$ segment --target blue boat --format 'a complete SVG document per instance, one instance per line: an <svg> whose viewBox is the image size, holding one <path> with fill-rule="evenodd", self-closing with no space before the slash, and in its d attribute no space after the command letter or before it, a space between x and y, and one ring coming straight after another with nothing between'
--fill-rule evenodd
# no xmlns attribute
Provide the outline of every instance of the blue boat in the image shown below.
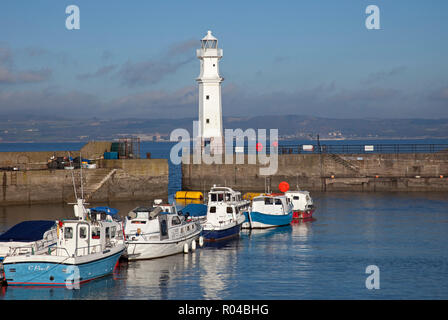
<svg viewBox="0 0 448 320"><path fill-rule="evenodd" d="M293 216L293 207L289 199L282 195L274 195L266 194L254 198L253 201L252 206L249 211L244 212L245 220L242 226L244 228L254 229L263 228L268 228L288 225L291 223Z"/></svg>
<svg viewBox="0 0 448 320"><path fill-rule="evenodd" d="M78 199L78 203L74 205L76 220L65 220L57 222L57 242L55 246L51 246L44 252L23 251L24 247L16 247L3 259L3 265L6 283L11 286L65 286L69 288L73 288L80 284L106 275L112 272L120 257L126 248L123 236L122 224L112 216L116 211L103 208L86 209L82 199Z"/></svg>
<svg viewBox="0 0 448 320"><path fill-rule="evenodd" d="M202 235L205 241L218 241L228 239L239 235L242 225L245 220L243 212L245 208L249 207L250 201L242 200L240 192L237 192L227 187L218 187L214 186L208 194L208 200L206 218L202 223L203 230Z"/></svg>

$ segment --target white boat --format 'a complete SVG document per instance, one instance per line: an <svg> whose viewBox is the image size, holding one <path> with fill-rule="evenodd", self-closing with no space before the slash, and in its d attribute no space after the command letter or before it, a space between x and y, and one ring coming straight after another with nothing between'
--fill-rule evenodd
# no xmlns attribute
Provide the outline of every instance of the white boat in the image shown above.
<svg viewBox="0 0 448 320"><path fill-rule="evenodd" d="M23 252L22 248L13 248L3 260L5 279L8 285L17 286L74 286L110 274L113 270L120 257L126 248L122 231L122 223L112 217L118 212L114 209L102 207L87 209L82 199L78 199L74 209L76 219L57 221L57 243L43 252Z"/></svg>
<svg viewBox="0 0 448 320"><path fill-rule="evenodd" d="M252 205L250 209L244 213L245 217L245 221L242 227L245 228L255 229L260 228L268 228L287 225L291 224L293 213L293 207L290 201L285 195L271 194L265 194L253 198Z"/></svg>
<svg viewBox="0 0 448 320"><path fill-rule="evenodd" d="M131 211L126 219L125 228L126 241L128 245L127 252L127 257L129 260L152 259L171 255L196 249L196 243L203 244L203 240L200 236L202 229L199 223L191 220L187 221L184 216L178 213L175 205L163 204L158 200L153 207L138 207Z"/></svg>
<svg viewBox="0 0 448 320"><path fill-rule="evenodd" d="M242 199L240 192L235 191L228 187L219 187L213 186L208 194L207 212L206 219L202 224L203 228L202 234L206 241L217 241L227 239L239 235L241 226L245 219L243 212L248 209L250 205L250 201Z"/></svg>
<svg viewBox="0 0 448 320"><path fill-rule="evenodd" d="M285 196L290 200L293 205L293 219L311 219L314 212L315 208L313 201L308 191L285 191Z"/></svg>
<svg viewBox="0 0 448 320"><path fill-rule="evenodd" d="M55 245L57 241L57 226L55 220L32 220L21 222L15 225L5 232L0 235L0 263L8 253L13 249L18 248L23 253L34 253L45 252L51 246Z"/></svg>
<svg viewBox="0 0 448 320"><path fill-rule="evenodd" d="M211 189L208 194L208 205L211 205L219 203L225 203L236 206L239 211L244 211L248 209L250 205L250 201L242 199L242 194L238 191L236 191L229 187L217 187L215 184Z"/></svg>

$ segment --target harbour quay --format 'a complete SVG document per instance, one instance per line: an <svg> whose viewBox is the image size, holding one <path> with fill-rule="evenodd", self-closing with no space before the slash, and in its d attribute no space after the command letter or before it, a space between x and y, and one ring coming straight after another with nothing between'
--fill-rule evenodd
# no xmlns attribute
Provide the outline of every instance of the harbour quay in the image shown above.
<svg viewBox="0 0 448 320"><path fill-rule="evenodd" d="M0 206L25 204L54 203L63 203L72 202L76 199L75 192L79 195L83 194L85 199L92 202L118 201L125 200L145 200L153 198L168 199L168 159L153 159L149 158L141 159L139 155L133 156L130 149L125 146L116 152L112 152L114 145L123 146L124 142L118 143L103 141L90 141L80 149L82 150L68 151L7 152L0 152ZM83 184L82 191L80 187L81 176ZM75 190L73 185L78 186Z"/></svg>
<svg viewBox="0 0 448 320"><path fill-rule="evenodd" d="M296 186L304 190L325 192L338 191L362 192L399 191L416 191L421 192L448 191L448 146L444 145L439 147L432 145L408 145L404 144L391 147L377 145L375 149L380 151L373 152L353 146L325 148L322 146L310 148L311 152L303 151L302 146L279 146L278 153L278 168L274 175L266 176L260 175L260 168L267 167L257 159L255 164L249 164L247 153L242 164L225 164L224 157L220 164L195 164L191 155L191 161L182 164L182 190L207 190L215 184L230 187L243 192L264 192L268 190L276 192L279 184L284 181L292 186Z"/></svg>

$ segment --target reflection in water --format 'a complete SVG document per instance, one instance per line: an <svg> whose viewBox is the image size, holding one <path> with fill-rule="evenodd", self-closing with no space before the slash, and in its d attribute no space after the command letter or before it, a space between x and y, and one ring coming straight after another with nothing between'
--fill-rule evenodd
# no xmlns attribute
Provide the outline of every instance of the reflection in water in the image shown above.
<svg viewBox="0 0 448 320"><path fill-rule="evenodd" d="M232 283L232 281L235 276L236 265L238 264L237 252L239 247L240 241L239 237L224 241L219 241L215 243L208 243L200 253L201 257L199 284L203 292L203 298L208 299L225 299L229 294L228 290Z"/></svg>
<svg viewBox="0 0 448 320"><path fill-rule="evenodd" d="M7 286L1 288L0 293L0 298L15 300L48 300L87 299L109 299L112 295L112 297L118 293L118 286L110 274L109 276L91 281L81 285L79 290L71 290L64 287L25 287Z"/></svg>
<svg viewBox="0 0 448 320"><path fill-rule="evenodd" d="M120 283L121 287L121 296L134 299L173 299L175 293L171 289L177 281L187 280L192 269L194 271L197 261L196 252L191 254L179 254L158 259L148 260L142 260L120 263L119 272L116 278Z"/></svg>

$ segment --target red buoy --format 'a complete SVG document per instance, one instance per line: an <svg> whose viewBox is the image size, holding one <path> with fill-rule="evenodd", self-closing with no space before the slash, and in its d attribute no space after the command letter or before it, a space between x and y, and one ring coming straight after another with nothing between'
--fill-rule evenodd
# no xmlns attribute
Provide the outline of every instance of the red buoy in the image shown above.
<svg viewBox="0 0 448 320"><path fill-rule="evenodd" d="M279 184L279 190L284 193L285 192L287 192L288 191L290 186L289 185L287 182L283 181Z"/></svg>

